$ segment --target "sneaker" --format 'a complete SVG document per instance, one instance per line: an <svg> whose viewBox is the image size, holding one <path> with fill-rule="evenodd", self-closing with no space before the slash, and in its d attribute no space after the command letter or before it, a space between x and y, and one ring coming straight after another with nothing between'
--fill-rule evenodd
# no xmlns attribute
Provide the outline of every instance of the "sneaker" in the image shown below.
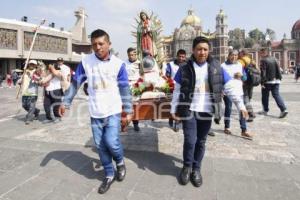
<svg viewBox="0 0 300 200"><path fill-rule="evenodd" d="M284 110L286 111L281 112L279 118L285 118L287 116L288 112L289 111Z"/></svg>

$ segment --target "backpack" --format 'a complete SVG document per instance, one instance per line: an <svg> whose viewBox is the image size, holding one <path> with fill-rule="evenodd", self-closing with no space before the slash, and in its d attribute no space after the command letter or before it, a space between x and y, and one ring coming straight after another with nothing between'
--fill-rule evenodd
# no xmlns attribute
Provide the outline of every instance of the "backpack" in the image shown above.
<svg viewBox="0 0 300 200"><path fill-rule="evenodd" d="M256 68L253 64L249 64L246 68L247 79L246 83L250 85L256 87L254 86L258 86L261 82L261 77L260 70Z"/></svg>

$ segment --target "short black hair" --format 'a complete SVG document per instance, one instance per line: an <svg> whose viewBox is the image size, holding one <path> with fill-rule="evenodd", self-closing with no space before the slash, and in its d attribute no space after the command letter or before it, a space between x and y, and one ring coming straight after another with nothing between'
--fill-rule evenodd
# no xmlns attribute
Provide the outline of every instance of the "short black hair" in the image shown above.
<svg viewBox="0 0 300 200"><path fill-rule="evenodd" d="M184 49L180 49L178 50L176 55L179 56L177 55L182 55L182 54L186 55L186 51Z"/></svg>
<svg viewBox="0 0 300 200"><path fill-rule="evenodd" d="M128 54L133 51L136 51L136 49L132 47L129 47L127 50L127 54Z"/></svg>
<svg viewBox="0 0 300 200"><path fill-rule="evenodd" d="M208 39L208 38L200 36L196 37L193 41L193 45L192 43L193 50L199 43L207 43L209 46L210 48L210 43Z"/></svg>
<svg viewBox="0 0 300 200"><path fill-rule="evenodd" d="M110 38L108 34L108 33L101 29L98 29L94 30L91 34L91 39L95 39L96 38L105 36L106 37L108 42L110 42Z"/></svg>

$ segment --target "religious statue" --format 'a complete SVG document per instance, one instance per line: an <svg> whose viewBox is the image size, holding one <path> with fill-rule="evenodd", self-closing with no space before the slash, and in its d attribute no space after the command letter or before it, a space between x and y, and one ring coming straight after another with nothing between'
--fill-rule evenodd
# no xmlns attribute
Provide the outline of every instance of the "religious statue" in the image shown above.
<svg viewBox="0 0 300 200"><path fill-rule="evenodd" d="M137 49L138 59L141 60L146 56L143 55L149 55L153 57L158 65L162 65L161 64L164 60L163 48L162 43L162 36L161 38L160 34L162 31L162 25L160 21L157 16L154 16L153 13L149 16L145 11L141 11L138 16L139 17L135 19L137 23L137 26L135 26L136 30L132 34L136 37L137 43Z"/></svg>
<svg viewBox="0 0 300 200"><path fill-rule="evenodd" d="M154 56L154 47L153 40L155 39L156 33L153 26L152 22L149 17L144 11L140 12L140 22L138 26L137 35L138 33L138 45L140 45L142 50L145 51L146 51L152 56Z"/></svg>

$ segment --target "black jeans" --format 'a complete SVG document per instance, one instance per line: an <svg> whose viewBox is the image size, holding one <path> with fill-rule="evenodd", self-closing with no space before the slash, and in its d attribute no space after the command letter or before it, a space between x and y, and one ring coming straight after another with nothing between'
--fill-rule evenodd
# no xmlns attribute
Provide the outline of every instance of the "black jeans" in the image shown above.
<svg viewBox="0 0 300 200"><path fill-rule="evenodd" d="M183 153L183 160L184 166L189 167L191 167L196 170L200 170L203 157L204 157L205 150L205 146L207 135L211 127L212 121L212 115L209 113L193 113L193 115L191 119L185 120L182 121L184 138Z"/></svg>
<svg viewBox="0 0 300 200"><path fill-rule="evenodd" d="M22 96L22 107L28 112L26 116L25 121L32 121L34 119L35 115L37 115L39 113L39 109L36 108L37 96Z"/></svg>
<svg viewBox="0 0 300 200"><path fill-rule="evenodd" d="M58 90L48 91L45 90L44 95L44 109L46 114L46 118L50 120L52 120L56 118L54 117L60 117L58 111L59 106L60 106L62 101L63 93L61 89L56 89Z"/></svg>
<svg viewBox="0 0 300 200"><path fill-rule="evenodd" d="M281 111L282 112L286 110L286 107L282 98L279 93L279 84L264 84L264 89L263 86L261 90L262 92L262 98L263 110L266 112L270 111L269 110L269 92L271 91L273 97Z"/></svg>

